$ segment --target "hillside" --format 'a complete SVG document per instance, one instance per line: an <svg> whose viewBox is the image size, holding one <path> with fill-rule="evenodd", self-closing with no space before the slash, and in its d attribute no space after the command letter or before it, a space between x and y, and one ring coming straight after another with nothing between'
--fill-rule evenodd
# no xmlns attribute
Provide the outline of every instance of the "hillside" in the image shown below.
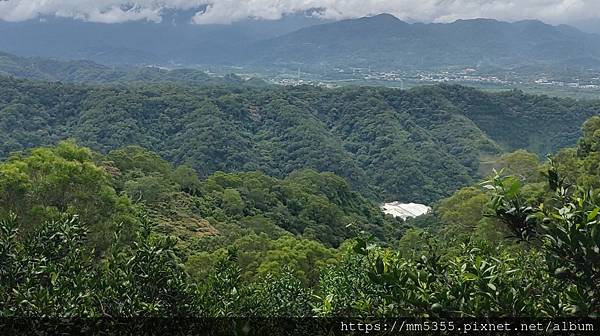
<svg viewBox="0 0 600 336"><path fill-rule="evenodd" d="M287 15L276 21L250 19L228 25L219 24L209 25L190 24L194 12L174 12L169 14L165 13L163 21L159 23L153 23L141 21L116 24L95 23L56 17L48 17L43 20L31 20L20 22L12 22L0 21L0 50L21 56L29 56L67 60L75 60L84 59L108 65L135 65L156 64L171 65L179 63L192 64L203 63L207 64L220 62L230 54L244 53L246 46L257 41L282 35L310 25L323 23L323 21L303 14Z"/></svg>
<svg viewBox="0 0 600 336"><path fill-rule="evenodd" d="M176 86L95 87L45 83L3 78L0 83L0 156L5 157L11 152L54 143L66 138L74 138L78 143L104 153L128 145L139 145L156 152L174 164L189 163L203 178L215 172L261 171L275 177L283 177L299 169L311 168L335 173L347 179L354 187L375 200L394 200L418 202L430 202L444 197L478 177L480 158L513 149L524 148L544 154L575 143L580 133L577 126L589 117L600 113L600 103L526 95L518 91L492 94L457 86L424 87L408 91L372 88L323 89L312 87L273 87L260 89L238 86L223 87L213 86L185 88Z"/></svg>
<svg viewBox="0 0 600 336"><path fill-rule="evenodd" d="M426 70L452 67L515 70L531 67L561 71L566 67L580 71L587 68L599 69L600 51L600 36L580 31L573 27L565 25L554 26L533 20L510 23L487 19L459 20L455 22L440 24L406 23L389 14L333 22L323 21L300 14L287 16L275 21L248 20L230 25L193 25L181 17L172 22L152 23L136 22L110 25L55 18L45 22L31 21L16 23L0 22L0 50L19 55L56 58L64 60L86 59L108 65L137 65L158 64L170 66L240 66L269 69L301 67L315 73L332 70L336 67L371 67L381 70Z"/></svg>
<svg viewBox="0 0 600 336"><path fill-rule="evenodd" d="M440 204L435 214L440 225L423 230L383 216L373 205L352 190L344 180L332 174L304 170L278 180L259 173L229 174L217 173L201 181L191 167L170 165L155 154L133 145L103 155L67 142L23 152L0 163L0 315L9 318L23 318L23 322L6 324L2 330L32 332L98 330L113 334L134 330L192 333L208 325L194 322L195 318L236 317L286 317L356 317L423 316L448 319L481 316L509 318L532 317L554 319L567 318L589 321L600 312L599 278L600 269L598 179L600 117L596 116L583 124L583 136L576 147L562 150L552 163L541 165L535 155L520 151L502 157L510 175L494 174L482 185L462 189ZM318 335L339 328L339 322L246 323L244 329L262 335L293 329ZM175 324L119 321L131 317L174 318ZM236 322L207 327L228 334L241 330ZM32 316L47 316L45 323L38 323ZM389 244L369 236L383 234ZM83 319L74 326L72 316ZM193 322L180 323L182 315ZM352 233L354 228L367 234Z"/></svg>
<svg viewBox="0 0 600 336"><path fill-rule="evenodd" d="M522 21L510 23L487 19L461 20L446 24L408 24L386 13L372 17L348 20L309 27L256 44L252 61L257 64L271 63L292 65L296 64L317 68L325 66L356 67L372 66L381 69L432 69L446 67L477 67L482 66L511 68L527 65L557 65L582 58L600 59L600 36L582 32L570 26L553 26L537 21Z"/></svg>
<svg viewBox="0 0 600 336"><path fill-rule="evenodd" d="M75 83L125 83L129 84L142 83L176 83L193 85L206 84L231 84L265 85L267 84L258 78L248 82L233 74L221 77L212 77L200 70L188 69L166 69L155 67L116 67L102 65L91 61L83 60L64 61L55 59L32 57L22 57L0 52L0 75L37 80L70 82Z"/></svg>
<svg viewBox="0 0 600 336"><path fill-rule="evenodd" d="M32 149L3 161L0 165L0 216L5 216L12 212L17 214L24 230L38 225L47 220L58 219L57 213L77 214L85 218L84 224L91 232L90 243L97 247L99 253L104 253L111 236L108 231L115 230L117 225L122 225L125 233L140 224L136 216L143 212L156 224L155 231L177 238L183 248L193 248L209 251L224 247L247 235L254 234L265 234L273 240L286 236L303 236L328 246L338 246L353 235L353 230L367 230L383 241L391 241L400 237L403 230L403 221L385 217L377 207L354 191L345 180L330 173L319 173L313 170L300 170L281 179L270 177L260 172L227 174L219 172L202 179L187 165L173 166L155 154L137 146L118 148L103 156L69 142L61 142L55 146ZM354 229L346 227L352 222ZM18 180L10 179L20 175Z"/></svg>
<svg viewBox="0 0 600 336"><path fill-rule="evenodd" d="M371 1L197 0L0 0L0 335L343 335L411 333L439 334L584 334L600 328L600 1L584 0L375 0Z"/></svg>

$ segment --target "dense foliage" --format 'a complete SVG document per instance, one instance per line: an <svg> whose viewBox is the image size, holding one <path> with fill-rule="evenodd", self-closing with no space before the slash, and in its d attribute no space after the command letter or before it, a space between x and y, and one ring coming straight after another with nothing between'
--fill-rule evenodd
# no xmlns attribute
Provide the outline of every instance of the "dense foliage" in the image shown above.
<svg viewBox="0 0 600 336"><path fill-rule="evenodd" d="M19 218L21 231L28 231L46 222L59 220L66 215L77 215L82 218L90 232L90 239L99 251L105 251L115 230L114 223L123 223L128 229L137 226L136 210L130 199L118 193L113 187L110 174L102 167L95 164L93 160L93 154L90 150L78 147L70 143L64 142L53 148L39 148L32 150L26 157L16 153L0 166L0 214L4 217L14 214Z"/></svg>
<svg viewBox="0 0 600 336"><path fill-rule="evenodd" d="M102 156L68 143L15 155L1 166L3 178L18 167L36 177L31 167L44 167L42 157L49 159L45 167L74 165L69 183L49 176L66 200L80 193L90 171L105 176L96 183L127 200L139 194L135 223L120 222L109 229L114 234L103 254L98 256L88 239L96 224L73 214L78 209L86 214L85 198L63 209L42 191L18 187L28 185L27 173L16 174L22 179L3 179L3 218L0 227L0 316L399 316L447 317L500 316L537 316L541 317L596 316L600 313L600 234L600 202L595 187L575 183L595 180L589 170L569 170L570 176L562 173L566 167L586 167L588 158L598 154L598 118L591 118L584 126L584 134L573 156L558 155L548 164L536 164L536 156L520 151L499 159L506 170L494 174L481 186L461 190L437 207L434 220L423 220L420 228L411 229L395 244L385 244L368 232L376 232L377 215L361 212L373 207L353 192L339 176L302 170L281 181L258 173L230 174L218 173L202 181L186 166L174 168L151 152L132 146ZM168 216L207 218L223 231L202 234L191 242L183 242L160 225L176 229ZM364 232L332 250L317 241L329 237L319 223L335 229L336 222L328 222L328 216L350 216ZM27 203L18 203L12 196L37 197L40 204L47 204L44 220L28 225ZM298 212L285 218L286 212L270 212L279 207ZM325 206L316 212L311 198ZM229 237L236 230L244 234ZM323 209L339 208L332 213ZM450 233L455 239L443 238Z"/></svg>
<svg viewBox="0 0 600 336"><path fill-rule="evenodd" d="M238 265L244 269L244 278L252 278L279 270L284 265L293 265L298 278L305 283L317 283L319 266L327 264L335 255L333 248L360 231L370 231L382 242L390 242L400 238L406 228L402 221L386 217L369 201L353 191L345 180L330 173L319 173L313 170L298 171L281 180L258 173L216 173L201 181L193 169L185 165L174 167L155 154L135 146L114 150L103 156L69 142L61 142L56 147L40 148L12 155L5 163L0 164L0 215L4 217L15 216L22 236L27 237L44 223L61 222L76 215L86 231L86 241L97 257L105 257L110 245L128 246L140 224L140 213L144 212L155 226L154 230L158 235L174 237L180 253L186 258L190 273L199 279L207 274L206 265L213 265L233 248L237 250ZM114 232L119 228L119 241L114 241Z"/></svg>
<svg viewBox="0 0 600 336"><path fill-rule="evenodd" d="M584 185L590 181L597 181L597 171L582 169L589 164L589 157L597 154L599 119L595 116L584 125L584 134L577 149L566 149L547 165L534 164L537 160L534 155L520 152L504 156L500 161L506 170L494 174L481 186L461 190L435 208L437 219L416 221L430 230L413 229L402 238L397 249L381 249L364 239L357 240L355 250L358 255L322 274L322 301L315 311L324 315L466 317L494 316L498 317L517 316L596 316L600 313L599 294L600 240L598 229L600 222L600 203L595 185Z"/></svg>
<svg viewBox="0 0 600 336"><path fill-rule="evenodd" d="M437 86L405 91L379 88L347 88L334 90L311 87L275 87L259 89L241 86L184 88L176 86L101 87L40 83L4 78L0 82L0 156L7 157L12 152L43 145L52 145L65 138L74 138L81 144L103 153L129 145L138 145L151 150L175 164L188 164L204 178L215 172L263 171L270 176L282 178L297 170L309 168L322 172L332 172L348 180L354 188L371 199L430 202L448 196L457 189L470 184L479 177L481 160L505 150L524 148L543 155L567 145L574 145L580 133L575 130L589 117L599 112L598 103L526 95L517 91L493 94L456 86Z"/></svg>
<svg viewBox="0 0 600 336"><path fill-rule="evenodd" d="M86 317L177 316L308 316L533 317L598 316L600 304L600 119L598 103L530 96L515 91L491 94L456 86L436 86L405 91L373 88L324 89L312 87L281 87L215 86L184 88L176 85L136 86L80 86L5 79L0 80L0 288L0 316ZM406 222L383 214L373 201L384 199L435 202L433 213ZM546 164L538 156L568 145L577 147L560 149ZM484 175L488 181L475 184Z"/></svg>
<svg viewBox="0 0 600 336"><path fill-rule="evenodd" d="M111 67L89 61L69 61L41 58L26 58L0 52L0 75L37 80L85 83L125 83L129 84L156 83L175 83L191 85L222 84L231 84L257 86L264 86L268 84L257 78L246 80L234 74L220 77L210 76L203 71L195 69L167 69L151 66L129 68L125 67Z"/></svg>

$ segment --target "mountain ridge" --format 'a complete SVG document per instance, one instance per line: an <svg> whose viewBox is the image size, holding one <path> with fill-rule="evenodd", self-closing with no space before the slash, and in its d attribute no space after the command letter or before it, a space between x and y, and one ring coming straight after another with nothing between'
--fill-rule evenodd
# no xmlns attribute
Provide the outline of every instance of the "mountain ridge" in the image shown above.
<svg viewBox="0 0 600 336"><path fill-rule="evenodd" d="M0 78L0 157L35 146L51 145L63 139L75 139L83 145L104 153L116 148L131 145L143 146L176 164L188 163L203 177L218 171L232 172L261 171L275 177L282 177L299 169L309 168L342 176L364 194L378 200L429 203L439 199L480 177L480 161L482 157L522 148L544 155L575 143L579 135L579 126L590 116L600 114L600 102L564 99L527 95L519 91L488 93L465 87L444 85L403 90L367 87L328 89L309 86L289 87L274 86L259 88L239 85L217 86L188 86L153 84L132 86L116 85L78 85Z"/></svg>
<svg viewBox="0 0 600 336"><path fill-rule="evenodd" d="M379 69L435 69L451 67L472 67L483 66L513 68L521 66L561 64L583 58L600 59L600 35L584 32L572 26L562 25L553 26L537 20L507 22L484 18L460 20L450 23L409 23L386 13L372 16L324 23L314 18L287 18L274 22L251 21L229 25L216 25L200 26L164 23L156 24L151 23L97 24L64 20L48 22L0 23L0 32L5 36L0 41L0 50L19 55L46 57L56 57L60 59L87 59L104 64L138 65L149 64L239 66L265 68L295 68L299 65L312 70L328 67L367 67L371 65Z"/></svg>
<svg viewBox="0 0 600 336"><path fill-rule="evenodd" d="M455 66L474 66L482 62L489 63L489 65L512 66L516 64L539 63L552 64L582 56L600 58L600 35L585 33L572 27L564 26L554 26L535 20L520 21L512 23L489 19L458 20L451 23L407 23L387 14L364 18L352 19L308 27L265 41L259 41L253 51L258 59L257 64L270 62L303 64L307 66L320 63L332 66L349 66L362 67L373 65L379 68L429 68Z"/></svg>
<svg viewBox="0 0 600 336"><path fill-rule="evenodd" d="M0 75L18 78L54 82L100 84L110 83L115 84L171 83L185 85L240 84L258 86L265 86L270 84L258 78L245 79L233 74L221 76L210 75L204 71L196 69L180 68L168 68L153 66L139 66L135 67L105 65L88 60L62 60L50 58L30 57L20 57L8 53L0 52Z"/></svg>

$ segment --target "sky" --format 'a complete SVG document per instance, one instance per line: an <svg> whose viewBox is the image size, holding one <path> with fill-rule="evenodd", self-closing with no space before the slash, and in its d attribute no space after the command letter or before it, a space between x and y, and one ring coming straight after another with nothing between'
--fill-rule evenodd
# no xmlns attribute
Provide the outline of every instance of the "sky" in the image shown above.
<svg viewBox="0 0 600 336"><path fill-rule="evenodd" d="M528 19L537 19L550 23L568 23L600 17L600 0L135 0L0 0L0 19L15 22L52 16L71 18L86 21L108 23L114 23L138 20L160 22L166 12L176 10L191 11L195 13L189 22L197 24L226 24L249 18L255 19L276 20L285 15L308 11L327 19L341 19L361 17L384 13L390 13L402 19L426 22L451 22L459 19L482 18L492 18L509 21Z"/></svg>

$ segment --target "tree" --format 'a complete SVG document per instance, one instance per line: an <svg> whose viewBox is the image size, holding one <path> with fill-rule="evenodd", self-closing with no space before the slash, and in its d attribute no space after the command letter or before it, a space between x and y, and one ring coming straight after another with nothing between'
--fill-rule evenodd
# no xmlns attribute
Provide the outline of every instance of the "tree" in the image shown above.
<svg viewBox="0 0 600 336"><path fill-rule="evenodd" d="M27 153L12 156L8 161L0 164L0 188L3 192L0 197L0 213L6 214L13 212L18 215L21 230L27 232L46 221L61 220L64 214L81 216L85 220L84 224L90 231L90 239L99 252L105 251L112 237L111 231L115 222L125 224L129 233L133 231L137 222L133 215L136 211L127 197L118 195L112 184L111 176L101 167L94 162L93 155L89 149L79 147L72 142L61 142L56 147L34 149Z"/></svg>
<svg viewBox="0 0 600 336"><path fill-rule="evenodd" d="M240 194L237 190L228 188L223 191L223 208L229 215L234 216L241 216L245 208L245 203Z"/></svg>
<svg viewBox="0 0 600 336"><path fill-rule="evenodd" d="M577 315L596 316L600 311L600 240L598 215L600 214L600 204L594 191L571 185L561 178L556 167L552 164L547 174L550 188L554 194L552 198L541 204L527 204L523 202L520 187L513 178L496 176L491 181L490 185L494 192L494 198L491 204L493 210L512 230L526 241L541 240L546 264L551 274L565 284L566 299L570 306L570 313Z"/></svg>
<svg viewBox="0 0 600 336"><path fill-rule="evenodd" d="M512 175L518 177L524 181L532 183L543 181L543 177L539 169L540 163L538 156L534 153L530 153L524 150L519 150L514 152L502 155L498 161L497 165L508 175Z"/></svg>
<svg viewBox="0 0 600 336"><path fill-rule="evenodd" d="M153 174L144 176L126 181L123 187L127 195L134 201L144 201L149 204L153 204L167 199L170 193L176 191L177 187L169 180L163 176L158 174Z"/></svg>
<svg viewBox="0 0 600 336"><path fill-rule="evenodd" d="M177 183L181 188L182 190L192 194L196 194L200 191L201 185L200 181L196 172L190 165L186 165L179 166L173 171L172 176L173 181Z"/></svg>
<svg viewBox="0 0 600 336"><path fill-rule="evenodd" d="M600 116L595 116L586 121L582 128L583 132L583 136L579 142L579 155L585 156L591 152L600 152Z"/></svg>

